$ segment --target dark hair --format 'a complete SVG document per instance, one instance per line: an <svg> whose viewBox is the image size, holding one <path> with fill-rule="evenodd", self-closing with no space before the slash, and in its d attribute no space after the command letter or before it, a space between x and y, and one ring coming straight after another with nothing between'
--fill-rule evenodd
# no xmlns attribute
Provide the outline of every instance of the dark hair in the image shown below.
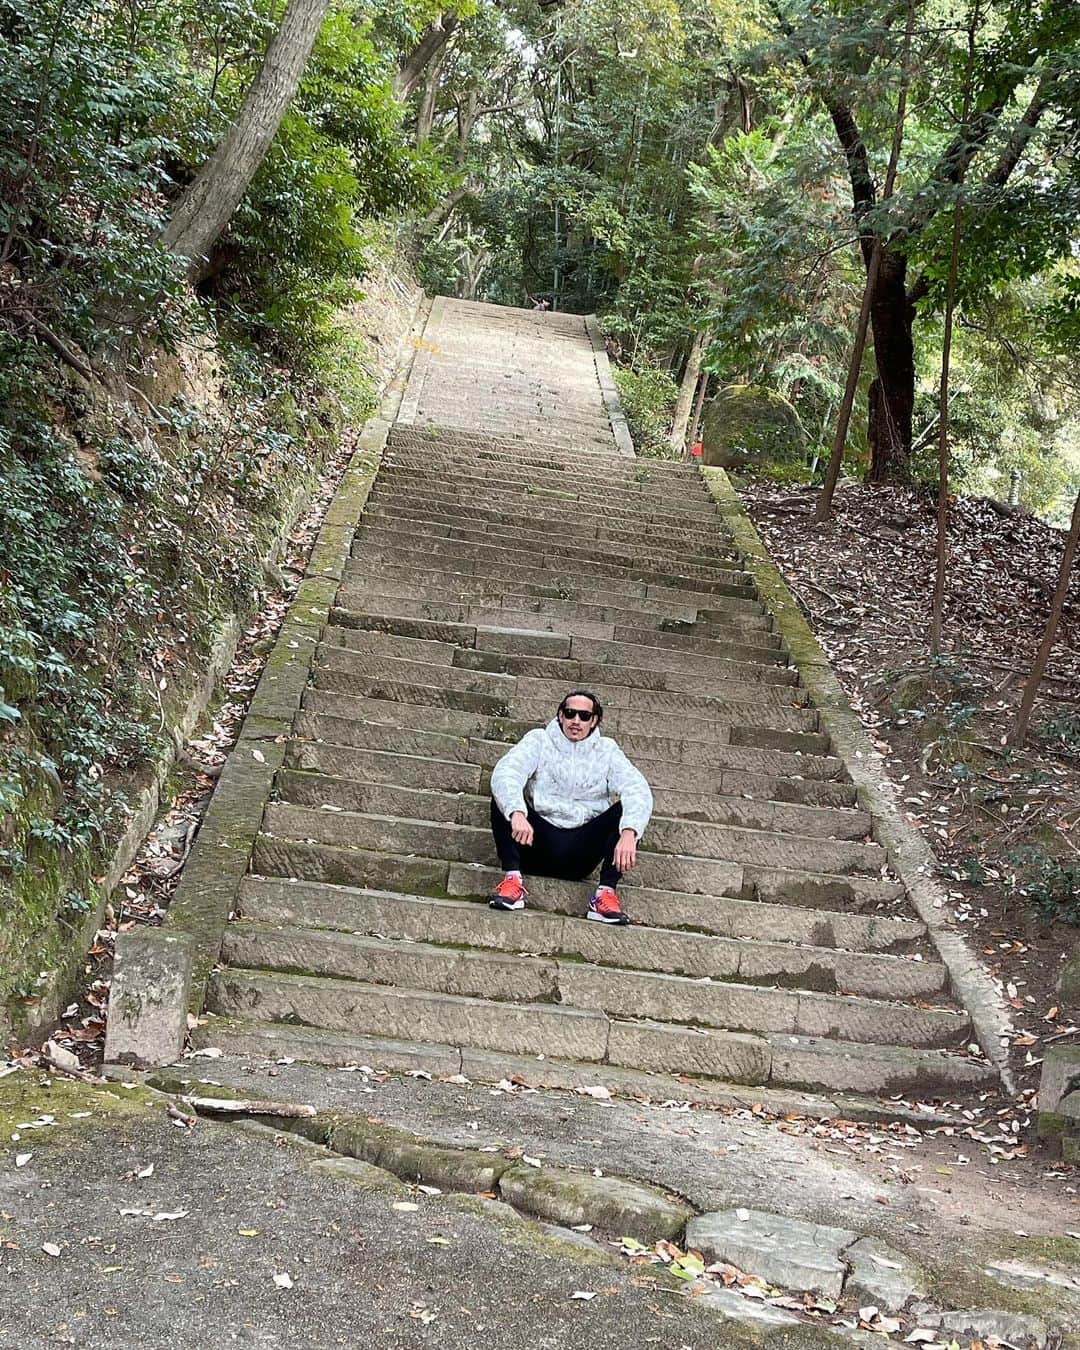
<svg viewBox="0 0 1080 1350"><path fill-rule="evenodd" d="M596 694L586 689L574 689L565 694L557 709L557 713L565 713L568 700L572 697L587 697L592 701L594 715L598 727L603 719L603 708Z"/></svg>

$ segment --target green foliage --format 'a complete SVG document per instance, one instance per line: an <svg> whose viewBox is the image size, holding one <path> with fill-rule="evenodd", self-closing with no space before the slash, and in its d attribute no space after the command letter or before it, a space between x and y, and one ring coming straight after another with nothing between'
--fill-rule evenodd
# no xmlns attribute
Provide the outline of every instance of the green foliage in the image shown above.
<svg viewBox="0 0 1080 1350"><path fill-rule="evenodd" d="M640 455L663 458L675 456L668 438L678 388L670 373L650 366L635 368L618 366L614 370L614 378L635 447Z"/></svg>
<svg viewBox="0 0 1080 1350"><path fill-rule="evenodd" d="M344 416L362 416L371 401L363 354L337 318L380 245L368 218L428 206L439 172L430 155L411 148L391 85L400 50L377 31L366 0L335 0L297 96L248 195L214 250L196 298L156 239L174 201L219 140L238 108L281 9L250 0L0 0L0 645L0 904L25 920L0 932L0 987L25 987L52 952L49 920L76 921L88 904L87 876L126 816L122 789L156 748L170 698L182 695L220 613L248 604L261 581L258 559L295 488L318 466ZM406 26L429 22L431 4L404 4L399 12Z"/></svg>
<svg viewBox="0 0 1080 1350"><path fill-rule="evenodd" d="M1012 879L1012 888L1032 905L1044 922L1080 923L1080 862L1055 856L1035 845L1013 850L1007 859L1018 869Z"/></svg>

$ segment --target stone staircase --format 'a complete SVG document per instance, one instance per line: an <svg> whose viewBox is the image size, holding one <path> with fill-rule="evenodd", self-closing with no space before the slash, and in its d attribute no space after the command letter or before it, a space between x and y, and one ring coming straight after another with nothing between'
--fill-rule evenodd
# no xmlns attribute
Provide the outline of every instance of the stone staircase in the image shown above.
<svg viewBox="0 0 1080 1350"><path fill-rule="evenodd" d="M471 1077L493 1079L530 1067L530 1081L613 1080L626 1070L682 1077L663 1096L684 1096L686 1079L826 1093L952 1097L994 1081L989 1065L966 1054L970 1024L857 796L694 466L630 459L597 432L605 412L595 367L586 431L527 417L537 391L497 357L512 330L531 338L544 322L556 354L544 374L572 369L579 402L595 352L579 319L498 311L497 325L460 305L482 381L471 386L479 432L434 425L440 406L451 424L466 417L431 358L413 373L317 651L310 681L211 982L199 1040L245 1053L436 1069L450 1065ZM549 719L562 695L577 684L597 689L606 707L604 725L653 784L657 809L622 895L633 925L617 930L584 921L588 885L530 877L530 907L521 915L489 911L484 898L499 876L487 819L490 767L523 732ZM444 307L428 356L465 363L468 343L452 328ZM527 434L511 439L504 419L516 396ZM484 319L489 346L468 327Z"/></svg>

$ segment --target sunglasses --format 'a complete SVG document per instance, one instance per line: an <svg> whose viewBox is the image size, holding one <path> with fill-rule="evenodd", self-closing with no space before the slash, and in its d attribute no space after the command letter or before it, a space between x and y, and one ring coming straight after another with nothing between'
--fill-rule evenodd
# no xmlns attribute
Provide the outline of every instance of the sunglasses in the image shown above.
<svg viewBox="0 0 1080 1350"><path fill-rule="evenodd" d="M562 708L561 711L564 717L570 720L577 718L584 722L592 720L595 716L595 709L591 710L584 710L568 708Z"/></svg>

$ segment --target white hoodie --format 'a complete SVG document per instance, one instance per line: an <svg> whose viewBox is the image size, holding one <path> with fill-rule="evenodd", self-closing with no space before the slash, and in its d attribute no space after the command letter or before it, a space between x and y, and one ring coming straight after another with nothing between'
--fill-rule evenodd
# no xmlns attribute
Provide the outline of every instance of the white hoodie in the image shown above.
<svg viewBox="0 0 1080 1350"><path fill-rule="evenodd" d="M614 741L595 730L585 739L575 743L565 736L556 717L544 728L530 731L499 760L492 771L491 788L497 806L508 820L514 811L527 811L526 787L536 812L555 826L565 829L577 827L598 816L618 799L623 805L621 828L632 828L640 840L650 817L654 800L647 782Z"/></svg>

